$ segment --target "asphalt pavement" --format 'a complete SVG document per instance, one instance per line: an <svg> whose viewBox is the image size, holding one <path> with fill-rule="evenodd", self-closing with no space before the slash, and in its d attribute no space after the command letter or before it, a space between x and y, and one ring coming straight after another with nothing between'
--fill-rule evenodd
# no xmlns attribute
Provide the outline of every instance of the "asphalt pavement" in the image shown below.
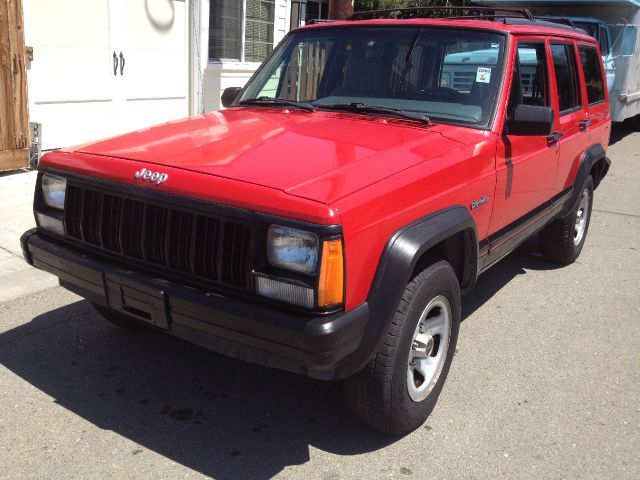
<svg viewBox="0 0 640 480"><path fill-rule="evenodd" d="M423 427L400 439L368 431L349 415L338 383L327 383L228 359L171 337L148 330L125 330L105 323L85 300L59 287L54 277L31 268L20 258L19 235L33 224L31 205L34 172L0 176L0 478L119 479L169 479L213 477L223 479L411 479L475 478L480 479L640 479L640 134L615 130L609 152L612 162L610 173L596 192L591 226L583 253L576 263L562 269L539 258L533 245L520 249L484 275L463 302L464 316L456 356L438 405Z"/></svg>

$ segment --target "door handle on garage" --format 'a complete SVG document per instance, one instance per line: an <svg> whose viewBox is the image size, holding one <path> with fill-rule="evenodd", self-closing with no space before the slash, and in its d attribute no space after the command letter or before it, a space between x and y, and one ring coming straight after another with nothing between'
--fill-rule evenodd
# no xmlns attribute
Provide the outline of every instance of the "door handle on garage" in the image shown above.
<svg viewBox="0 0 640 480"><path fill-rule="evenodd" d="M118 63L118 58L115 51L113 53L113 72L114 76L117 75Z"/></svg>
<svg viewBox="0 0 640 480"><path fill-rule="evenodd" d="M584 131L592 124L592 120L588 119L584 119L579 122L579 129L580 131Z"/></svg>
<svg viewBox="0 0 640 480"><path fill-rule="evenodd" d="M547 136L546 138L548 146L552 146L556 145L563 135L563 133L558 131L557 131L552 134Z"/></svg>
<svg viewBox="0 0 640 480"><path fill-rule="evenodd" d="M125 59L121 51L120 52L119 56L120 60L120 74L122 77L125 64Z"/></svg>

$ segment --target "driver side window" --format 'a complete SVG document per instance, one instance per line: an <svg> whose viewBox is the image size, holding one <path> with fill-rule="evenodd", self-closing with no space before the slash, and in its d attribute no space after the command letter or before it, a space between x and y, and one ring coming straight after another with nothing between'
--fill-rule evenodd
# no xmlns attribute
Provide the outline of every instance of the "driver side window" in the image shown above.
<svg viewBox="0 0 640 480"><path fill-rule="evenodd" d="M519 82L519 88L521 95L521 103L528 105L543 106L550 106L549 97L548 76L545 47L543 43L522 43L518 45L518 58L517 67L519 74L519 78L514 79Z"/></svg>
<svg viewBox="0 0 640 480"><path fill-rule="evenodd" d="M538 106L550 106L549 96L548 75L545 44L541 42L520 42L518 46L512 86L507 114L510 119L519 104Z"/></svg>

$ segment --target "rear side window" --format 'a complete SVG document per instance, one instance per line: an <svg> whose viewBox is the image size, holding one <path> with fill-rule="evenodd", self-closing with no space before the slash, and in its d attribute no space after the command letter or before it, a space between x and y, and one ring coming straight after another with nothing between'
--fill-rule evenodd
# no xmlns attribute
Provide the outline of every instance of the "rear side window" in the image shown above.
<svg viewBox="0 0 640 480"><path fill-rule="evenodd" d="M551 43L551 50L555 73L559 104L560 113L572 111L581 105L579 84L575 54L574 48L572 44L563 44Z"/></svg>
<svg viewBox="0 0 640 480"><path fill-rule="evenodd" d="M589 104L592 104L604 101L605 97L604 87L605 83L604 83L601 65L601 61L597 51L594 47L588 46L580 46L579 50L584 74L588 100Z"/></svg>

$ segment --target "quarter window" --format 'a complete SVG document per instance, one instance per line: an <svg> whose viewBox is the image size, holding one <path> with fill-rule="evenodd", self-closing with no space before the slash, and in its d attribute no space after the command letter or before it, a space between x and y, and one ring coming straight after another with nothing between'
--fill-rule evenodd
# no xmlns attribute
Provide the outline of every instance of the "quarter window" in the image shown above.
<svg viewBox="0 0 640 480"><path fill-rule="evenodd" d="M594 47L588 46L580 46L579 49L583 71L584 73L587 95L589 104L592 104L604 101L605 97L604 87L605 83L604 83L601 65L601 61L597 51Z"/></svg>
<svg viewBox="0 0 640 480"><path fill-rule="evenodd" d="M551 50L554 67L558 95L559 109L560 113L570 112L581 105L579 84L574 47L570 44L557 44L551 43Z"/></svg>

